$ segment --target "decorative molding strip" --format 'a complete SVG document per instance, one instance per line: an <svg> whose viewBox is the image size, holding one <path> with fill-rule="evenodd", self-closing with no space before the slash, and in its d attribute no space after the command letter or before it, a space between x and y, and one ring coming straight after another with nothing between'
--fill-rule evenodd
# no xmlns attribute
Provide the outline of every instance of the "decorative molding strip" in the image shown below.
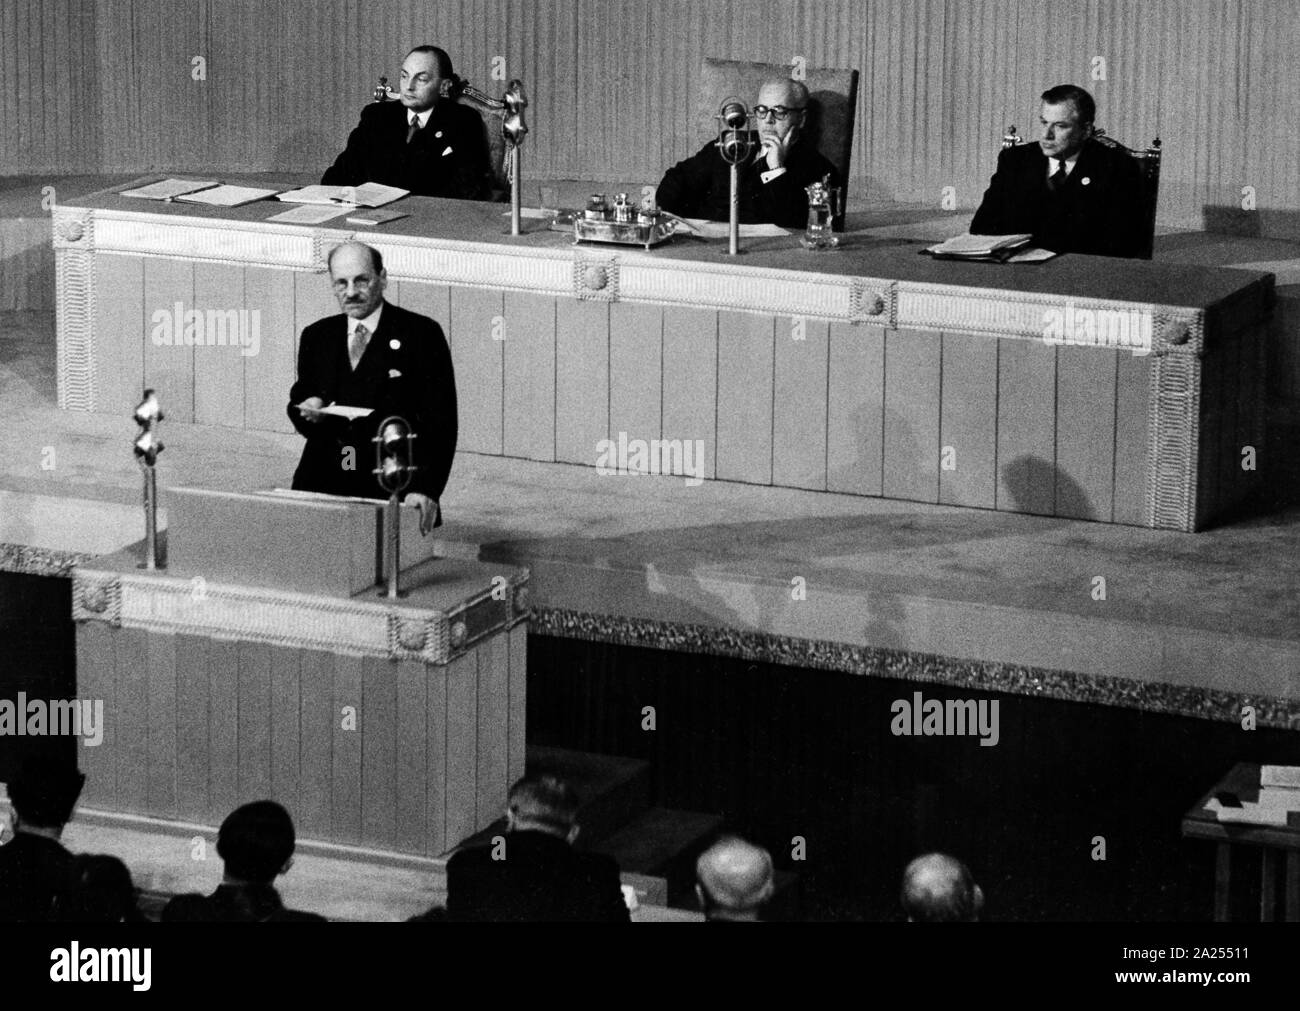
<svg viewBox="0 0 1300 1011"><path fill-rule="evenodd" d="M289 647L319 649L396 659L414 659L443 666L492 632L506 627L512 618L509 593L494 603L500 619L493 623L477 622L474 635L455 642L453 627L466 607L464 603L449 613L359 601L346 601L284 591L206 583L197 591L191 580L165 576L103 571L80 566L72 571L74 621L101 621L116 627L134 627L150 631L222 636ZM512 583L521 586L529 579L525 570L512 576ZM490 599L490 591L472 600Z"/></svg>
<svg viewBox="0 0 1300 1011"><path fill-rule="evenodd" d="M538 607L529 629L532 634L671 651L722 656L795 667L828 670L873 677L944 685L972 690L1112 706L1220 722L1239 723L1244 703L1256 707L1258 725L1300 731L1300 701L1105 676L851 645L706 626Z"/></svg>
<svg viewBox="0 0 1300 1011"><path fill-rule="evenodd" d="M56 364L57 400L60 410L95 411L98 382L95 365L95 270L93 253L84 247L70 245L61 247L56 240L55 249L56 332Z"/></svg>
<svg viewBox="0 0 1300 1011"><path fill-rule="evenodd" d="M981 288L956 288L950 285L904 282L897 286L897 327L1037 340L1050 344L1114 348L1145 354L1204 333L1204 313L1193 309L1162 307L1153 304ZM1062 329L1060 339L1048 339L1054 325ZM1185 337L1179 327L1189 331Z"/></svg>
<svg viewBox="0 0 1300 1011"><path fill-rule="evenodd" d="M84 553L9 543L0 543L0 572L69 578L75 567L89 563L96 555Z"/></svg>
<svg viewBox="0 0 1300 1011"><path fill-rule="evenodd" d="M1189 532L1195 530L1197 515L1196 492L1197 488L1200 439L1201 358L1194 354L1163 354L1153 358L1149 375L1146 510L1145 522L1151 527Z"/></svg>
<svg viewBox="0 0 1300 1011"><path fill-rule="evenodd" d="M95 236L95 212L89 208L56 205L51 212L52 242L55 254L56 358L57 401L60 409L86 411L95 410L96 378L94 364L95 273L93 255Z"/></svg>
<svg viewBox="0 0 1300 1011"><path fill-rule="evenodd" d="M505 289L558 296L574 295L572 253L567 249L551 250L523 249L500 244L443 240L414 236L399 236L377 233L356 233L353 237L378 249L383 256L389 276L396 279L499 290Z"/></svg>
<svg viewBox="0 0 1300 1011"><path fill-rule="evenodd" d="M733 265L657 259L644 255L631 254L619 258L619 298L628 301L822 318L833 321L850 321L852 278L796 271L746 267L739 272Z"/></svg>
<svg viewBox="0 0 1300 1011"><path fill-rule="evenodd" d="M98 251L191 259L232 264L276 267L308 271L316 269L315 230L289 225L247 222L235 227L233 222L217 219L97 210L95 214L94 247Z"/></svg>

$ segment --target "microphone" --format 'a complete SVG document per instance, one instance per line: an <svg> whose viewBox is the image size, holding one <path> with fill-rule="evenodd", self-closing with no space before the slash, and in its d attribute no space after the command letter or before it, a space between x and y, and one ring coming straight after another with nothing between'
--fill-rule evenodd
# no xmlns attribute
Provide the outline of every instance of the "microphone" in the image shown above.
<svg viewBox="0 0 1300 1011"><path fill-rule="evenodd" d="M754 139L752 131L748 130L750 115L747 108L741 100L733 96L723 101L718 114L714 117L719 121L719 132L717 144L724 161L732 165L741 164L754 150Z"/></svg>
<svg viewBox="0 0 1300 1011"><path fill-rule="evenodd" d="M723 103L720 115L727 127L734 129L740 129L748 124L748 113L743 103L736 99L729 99Z"/></svg>
<svg viewBox="0 0 1300 1011"><path fill-rule="evenodd" d="M407 488L417 467L414 462L413 444L417 436L404 418L394 415L385 419L379 426L377 435L373 438L376 448L376 466L373 472L381 486L390 495L385 515L385 553L384 564L388 599L395 600L400 597L399 582L400 554L399 494Z"/></svg>

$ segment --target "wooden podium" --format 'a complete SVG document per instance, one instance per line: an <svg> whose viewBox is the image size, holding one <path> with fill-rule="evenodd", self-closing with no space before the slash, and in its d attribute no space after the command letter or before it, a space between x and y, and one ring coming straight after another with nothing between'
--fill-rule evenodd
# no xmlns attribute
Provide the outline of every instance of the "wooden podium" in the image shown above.
<svg viewBox="0 0 1300 1011"><path fill-rule="evenodd" d="M78 750L87 781L80 806L98 817L133 822L140 816L211 828L241 803L268 798L285 804L301 840L420 857L439 856L502 815L510 782L524 774L527 571L447 558L425 558L402 572L404 597L391 603L373 583L380 503L190 491L163 497L170 513L171 567L145 572L140 545L73 570L73 609L76 626L78 696L105 702L103 744ZM403 530L410 552L417 555L431 543Z"/></svg>

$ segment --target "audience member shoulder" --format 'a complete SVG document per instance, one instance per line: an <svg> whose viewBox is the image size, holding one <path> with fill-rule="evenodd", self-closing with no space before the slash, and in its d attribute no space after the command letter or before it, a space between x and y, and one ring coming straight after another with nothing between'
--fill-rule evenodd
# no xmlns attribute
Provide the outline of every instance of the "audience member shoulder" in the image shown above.
<svg viewBox="0 0 1300 1011"><path fill-rule="evenodd" d="M206 896L196 893L189 893L175 896L166 903L160 915L160 922L204 922L210 919L209 902Z"/></svg>

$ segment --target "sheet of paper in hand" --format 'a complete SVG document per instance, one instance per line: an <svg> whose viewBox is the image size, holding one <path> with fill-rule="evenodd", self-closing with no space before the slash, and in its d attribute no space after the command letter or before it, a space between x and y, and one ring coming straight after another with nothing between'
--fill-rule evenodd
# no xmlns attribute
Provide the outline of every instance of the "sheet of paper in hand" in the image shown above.
<svg viewBox="0 0 1300 1011"><path fill-rule="evenodd" d="M350 421L367 417L373 413L373 409L334 404L314 409L310 407L305 403L296 406L306 410L325 415L344 418Z"/></svg>

